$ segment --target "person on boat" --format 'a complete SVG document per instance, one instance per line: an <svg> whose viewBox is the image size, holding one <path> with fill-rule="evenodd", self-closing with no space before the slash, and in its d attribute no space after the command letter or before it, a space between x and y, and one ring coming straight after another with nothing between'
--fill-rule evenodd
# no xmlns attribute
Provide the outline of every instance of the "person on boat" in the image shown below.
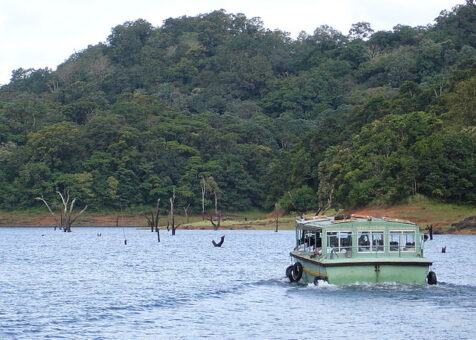
<svg viewBox="0 0 476 340"><path fill-rule="evenodd" d="M368 250L370 245L369 236L367 235L361 235L358 240L359 250L359 251L363 251Z"/></svg>

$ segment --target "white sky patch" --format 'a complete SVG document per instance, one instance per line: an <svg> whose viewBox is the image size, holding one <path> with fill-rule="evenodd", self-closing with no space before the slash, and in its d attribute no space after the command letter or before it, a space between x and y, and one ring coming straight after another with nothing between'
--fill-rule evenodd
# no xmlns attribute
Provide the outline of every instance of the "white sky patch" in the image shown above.
<svg viewBox="0 0 476 340"><path fill-rule="evenodd" d="M311 34L318 26L327 24L346 34L352 24L361 21L370 22L374 30L390 30L397 24L414 26L431 24L443 9L450 10L456 5L464 4L464 0L296 0L231 0L107 0L0 0L0 45L2 49L0 56L0 84L5 84L9 82L12 70L20 68L42 68L47 67L54 69L72 54L87 47L105 41L114 26L141 18L146 20L156 27L161 25L165 19L209 13L214 10L224 9L229 13L244 13L248 18L259 17L264 21L265 28L287 31L295 39L301 30Z"/></svg>

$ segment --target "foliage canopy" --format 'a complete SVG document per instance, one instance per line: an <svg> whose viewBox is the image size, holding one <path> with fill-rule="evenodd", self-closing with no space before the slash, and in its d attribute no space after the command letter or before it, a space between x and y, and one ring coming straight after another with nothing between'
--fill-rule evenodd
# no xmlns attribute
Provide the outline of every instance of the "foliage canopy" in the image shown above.
<svg viewBox="0 0 476 340"><path fill-rule="evenodd" d="M312 35L302 33L295 41L285 32L267 30L259 18L248 18L242 14L229 14L222 10L193 17L170 18L159 28L141 19L114 27L106 43L93 46L74 54L56 69L19 69L13 71L10 83L0 88L0 208L9 209L38 205L34 197L54 198L56 190L69 189L85 205L99 209L156 203L158 198L165 202L175 189L177 205L200 211L201 203L200 178L213 178L221 209L244 210L252 208L271 209L278 200L284 209L302 211L327 206L339 208L379 203L394 203L417 193L447 201L476 203L476 45L475 36L476 6L469 2L440 15L432 25L417 27L398 25L391 31L373 31L368 22L354 23L347 36L329 26L318 26ZM212 209L213 193L211 188L207 194L207 206Z"/></svg>

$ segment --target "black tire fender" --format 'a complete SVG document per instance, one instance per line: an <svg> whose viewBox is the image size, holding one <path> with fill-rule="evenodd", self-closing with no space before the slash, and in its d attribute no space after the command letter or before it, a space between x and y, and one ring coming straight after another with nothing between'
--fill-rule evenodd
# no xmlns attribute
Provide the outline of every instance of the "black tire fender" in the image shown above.
<svg viewBox="0 0 476 340"><path fill-rule="evenodd" d="M294 265L291 265L287 267L285 271L286 275L288 278L290 282L294 282L294 279L292 273Z"/></svg>
<svg viewBox="0 0 476 340"><path fill-rule="evenodd" d="M300 262L296 262L293 266L292 274L293 280L297 282L302 278L303 272L303 267L301 263Z"/></svg>
<svg viewBox="0 0 476 340"><path fill-rule="evenodd" d="M427 276L427 283L431 285L433 285L437 284L437 277L435 272L431 271L430 270Z"/></svg>

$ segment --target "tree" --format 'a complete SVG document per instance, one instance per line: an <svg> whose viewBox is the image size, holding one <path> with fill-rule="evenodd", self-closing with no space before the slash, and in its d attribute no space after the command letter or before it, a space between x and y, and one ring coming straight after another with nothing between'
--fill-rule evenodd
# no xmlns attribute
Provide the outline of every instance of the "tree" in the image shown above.
<svg viewBox="0 0 476 340"><path fill-rule="evenodd" d="M208 191L213 193L214 198L215 216L219 217L218 206L218 199L220 194L222 193L218 185L215 180L212 176L209 176L206 180L206 187Z"/></svg>
<svg viewBox="0 0 476 340"><path fill-rule="evenodd" d="M450 105L451 111L460 119L463 124L472 126L476 125L476 76L470 77L470 79L460 82L456 85L456 89L454 93L447 95Z"/></svg>
<svg viewBox="0 0 476 340"><path fill-rule="evenodd" d="M146 44L148 39L152 33L152 25L143 19L139 19L133 22L129 21L117 26L112 29L112 32L107 39L109 44L109 52L113 61L125 66L130 66L138 61L140 51Z"/></svg>
<svg viewBox="0 0 476 340"><path fill-rule="evenodd" d="M71 104L65 105L63 109L63 113L67 119L74 122L78 124L84 124L87 120L88 116L94 112L97 107L96 103L89 101L84 100L80 100Z"/></svg>
<svg viewBox="0 0 476 340"><path fill-rule="evenodd" d="M63 122L44 127L39 130L28 135L27 147L29 151L31 161L45 162L51 169L63 171L68 171L74 168L75 164L81 157L83 152L81 140L82 133L74 124L67 122Z"/></svg>
<svg viewBox="0 0 476 340"><path fill-rule="evenodd" d="M50 90L49 86L54 76L52 72L49 68L41 69L36 70L31 68L27 69L20 68L12 71L11 84L12 87L23 91L28 92L39 94Z"/></svg>
<svg viewBox="0 0 476 340"><path fill-rule="evenodd" d="M57 190L56 192L61 198L62 207L57 225L59 228L66 232L71 232L71 228L73 224L82 213L87 209L87 204L78 214L74 215L73 212L74 206L76 201L76 197L71 200L71 198L68 190L63 194ZM47 208L51 215L56 217L56 215L51 208L47 201L42 196L34 198L43 202Z"/></svg>
<svg viewBox="0 0 476 340"><path fill-rule="evenodd" d="M217 223L216 224L212 216L209 216L209 220L211 223L215 231L219 229L221 225L221 215L220 213L217 217L216 215L217 221Z"/></svg>
<svg viewBox="0 0 476 340"><path fill-rule="evenodd" d="M172 195L169 199L170 207L169 212L171 227L172 231L172 235L175 235L176 231L176 230L179 226L180 225L175 225L174 202L175 204L175 187L173 187L173 190Z"/></svg>
<svg viewBox="0 0 476 340"><path fill-rule="evenodd" d="M373 33L374 31L371 27L370 23L366 22L357 22L359 23L352 24L351 28L349 31L349 37L351 40L358 39L365 40L370 37Z"/></svg>
<svg viewBox="0 0 476 340"><path fill-rule="evenodd" d="M282 198L279 203L282 207L288 211L294 211L298 213L302 217L306 211L309 211L316 207L316 197L315 192L313 189L306 185L292 190L287 192Z"/></svg>
<svg viewBox="0 0 476 340"><path fill-rule="evenodd" d="M474 23L476 19L476 5L470 1L463 5L459 5L454 7L453 11L442 11L439 16L435 19L436 23L433 29L435 36L435 40L442 41L447 40L451 40L455 43L457 47L462 47L463 45L474 46L476 45L476 41Z"/></svg>
<svg viewBox="0 0 476 340"><path fill-rule="evenodd" d="M189 204L185 207L183 207L186 218L186 222L188 225L189 221L189 212L190 204Z"/></svg>
<svg viewBox="0 0 476 340"><path fill-rule="evenodd" d="M200 180L201 196L201 200L202 216L202 220L204 220L205 216L205 198L207 187L207 182L205 178L203 177L202 176Z"/></svg>
<svg viewBox="0 0 476 340"><path fill-rule="evenodd" d="M154 205L157 199L169 201L175 186L174 208L191 206L185 212L202 210L204 220L206 207L214 209L215 222L222 209L241 211L256 207L271 210L277 201L290 210L307 209L306 202L298 202L302 194L311 204L310 209L396 202L412 194L421 193L444 200L471 201L473 179L464 169L471 169L472 150L469 141L474 140L475 15L475 3L469 2L440 15L434 25L414 27L399 24L389 31L372 32L370 24L363 22L353 24L348 36L328 26L320 26L311 34L301 33L295 41L286 32L267 30L260 19L221 11L166 20L162 26L154 27L142 19L113 27L107 41L76 52L55 70L15 69L11 83L0 88L0 206L7 209L27 208L34 204L31 198L43 195L49 202L66 189L83 204L96 207L118 209L126 202L131 205ZM207 187L204 180L212 175L219 191ZM454 180L460 194L445 187L447 178ZM432 147L451 159L444 166ZM452 135L461 131L465 137Z"/></svg>
<svg viewBox="0 0 476 340"><path fill-rule="evenodd" d="M278 232L279 223L279 219L281 213L282 215L282 210L280 204L277 202L276 202L274 207L275 225L275 232Z"/></svg>
<svg viewBox="0 0 476 340"><path fill-rule="evenodd" d="M146 213L145 216L149 225L152 233L155 230L157 233L158 242L160 242L159 223L160 210L159 209L160 199L157 199L157 202L155 212L153 210L150 214L150 218Z"/></svg>

